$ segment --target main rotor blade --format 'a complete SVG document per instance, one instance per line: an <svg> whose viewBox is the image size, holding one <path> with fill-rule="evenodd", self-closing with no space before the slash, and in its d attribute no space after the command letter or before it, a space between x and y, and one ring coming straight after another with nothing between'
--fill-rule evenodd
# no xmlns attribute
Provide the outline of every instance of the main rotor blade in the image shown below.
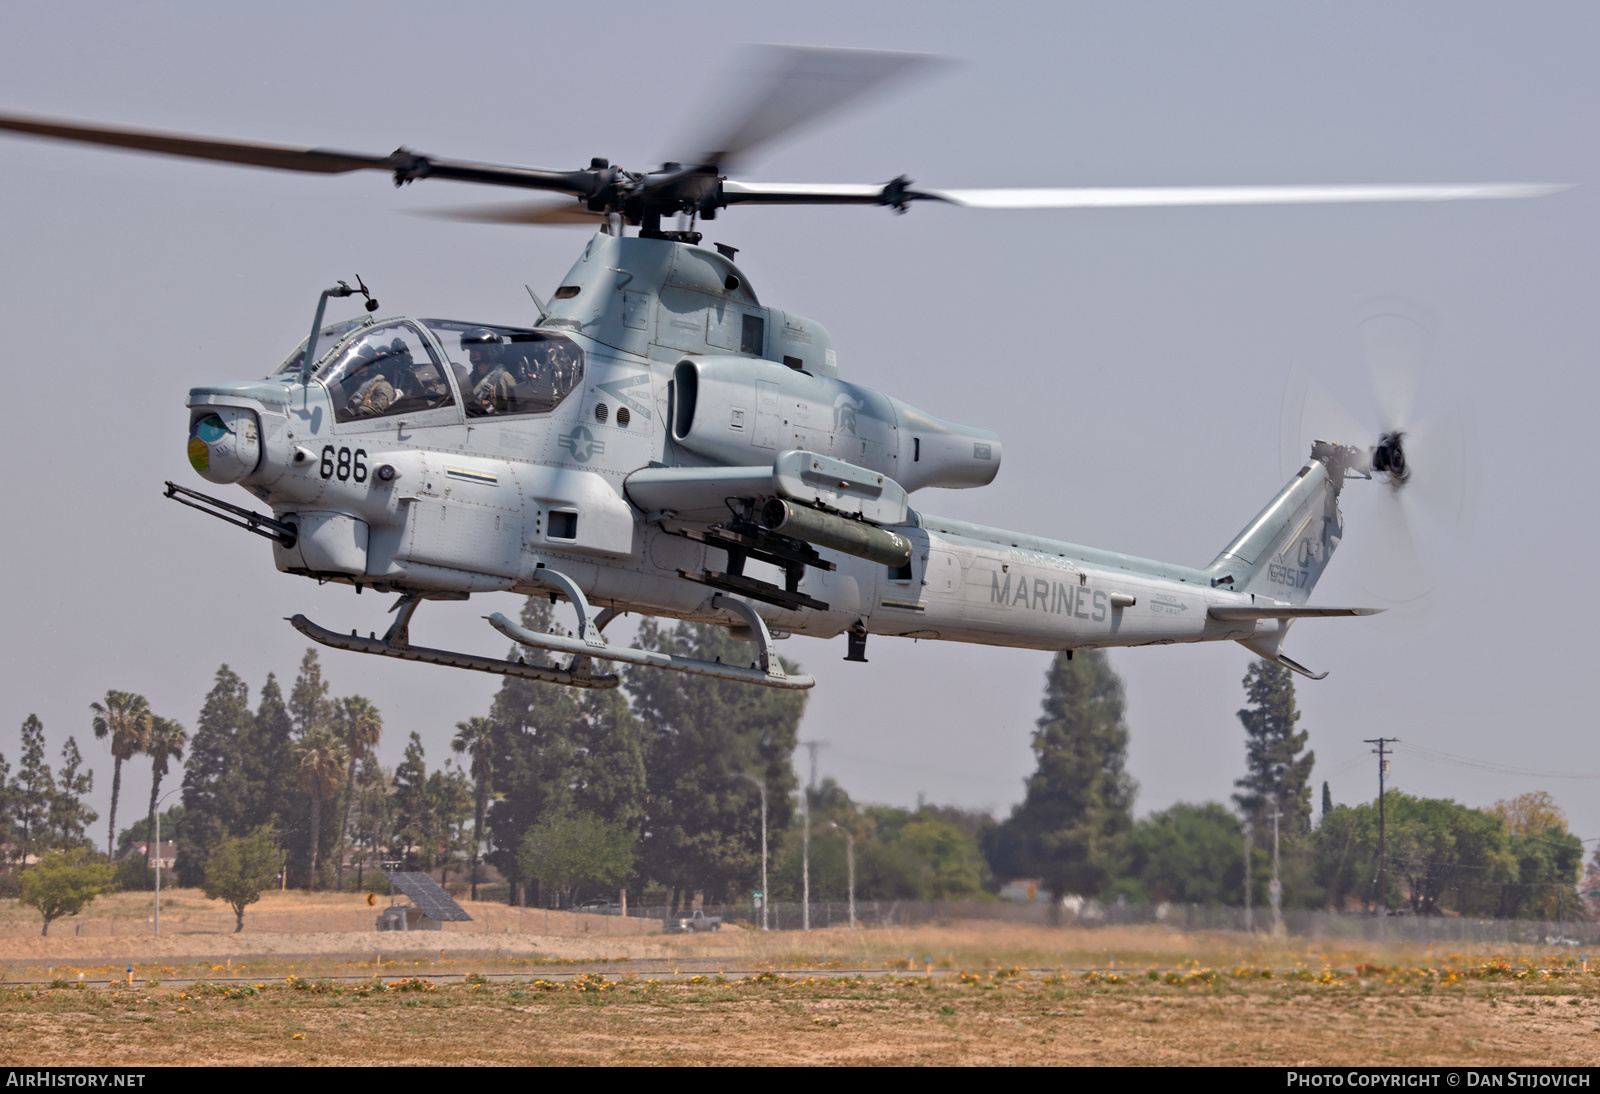
<svg viewBox="0 0 1600 1094"><path fill-rule="evenodd" d="M552 200L418 210L418 215L469 223L566 226L581 225L592 228L607 215L591 211L583 202Z"/></svg>
<svg viewBox="0 0 1600 1094"><path fill-rule="evenodd" d="M749 183L726 179L720 186L724 204L885 204L886 186L881 184L809 184Z"/></svg>
<svg viewBox="0 0 1600 1094"><path fill-rule="evenodd" d="M118 147L131 150L299 172L335 174L364 170L393 172L397 183L428 177L532 189L555 190L585 197L598 191L600 184L596 173L588 171L567 172L465 161L436 159L401 148L386 156L255 142L248 142L148 130L87 124L65 120L0 113L0 130L42 137Z"/></svg>
<svg viewBox="0 0 1600 1094"><path fill-rule="evenodd" d="M1485 184L1233 186L1219 187L1187 187L918 190L916 195L971 208L1000 209L1091 208L1352 203L1526 198L1542 196L1570 188L1567 184L1519 183Z"/></svg>
<svg viewBox="0 0 1600 1094"><path fill-rule="evenodd" d="M707 112L710 116L696 134L677 143L681 153L672 158L693 165L729 165L785 135L817 121L913 73L930 70L943 59L919 53L767 45L746 48L728 79L723 79Z"/></svg>
<svg viewBox="0 0 1600 1094"><path fill-rule="evenodd" d="M756 183L728 180L721 183L724 204L884 204L928 200L981 209L1058 209L1396 202L1526 198L1542 196L1571 188L1564 184L1515 183L1495 184L1268 186L1129 188L1032 188L968 190L936 190L909 186L902 181L888 184Z"/></svg>

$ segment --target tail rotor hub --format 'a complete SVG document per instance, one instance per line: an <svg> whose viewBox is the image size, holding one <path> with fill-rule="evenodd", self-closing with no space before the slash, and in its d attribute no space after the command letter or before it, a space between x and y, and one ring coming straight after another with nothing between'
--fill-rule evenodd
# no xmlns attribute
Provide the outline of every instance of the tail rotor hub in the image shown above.
<svg viewBox="0 0 1600 1094"><path fill-rule="evenodd" d="M1392 482L1401 483L1405 482L1409 474L1403 442L1404 434L1397 432L1383 434L1378 443L1373 450L1371 464L1374 471L1386 474Z"/></svg>

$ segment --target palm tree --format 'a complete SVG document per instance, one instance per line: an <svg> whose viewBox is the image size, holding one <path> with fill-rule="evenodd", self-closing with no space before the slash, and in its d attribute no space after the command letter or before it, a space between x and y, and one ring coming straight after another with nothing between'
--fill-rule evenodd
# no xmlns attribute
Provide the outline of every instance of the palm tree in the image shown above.
<svg viewBox="0 0 1600 1094"><path fill-rule="evenodd" d="M343 774L348 760L347 750L329 730L319 728L307 733L290 752L298 770L301 788L310 796L312 803L309 852L310 868L309 888L315 890L320 831L322 803L334 797L338 787L339 776Z"/></svg>
<svg viewBox="0 0 1600 1094"><path fill-rule="evenodd" d="M346 792L340 829L340 848L337 868L338 886L342 890L342 877L357 764L376 746L382 734L382 717L377 708L366 698L356 695L344 699L339 703L337 728L348 755Z"/></svg>
<svg viewBox="0 0 1600 1094"><path fill-rule="evenodd" d="M157 835L156 818L161 782L168 770L169 759L181 762L188 734L177 721L153 716L144 751L152 758L152 784L149 806L146 848L146 871L150 869L153 846L155 856L160 854L159 845L154 843Z"/></svg>
<svg viewBox="0 0 1600 1094"><path fill-rule="evenodd" d="M467 753L470 758L469 770L475 786L475 818L471 865L471 900L477 901L478 868L489 788L493 774L493 720L486 717L476 717L458 724L456 735L452 742L452 749L458 753Z"/></svg>
<svg viewBox="0 0 1600 1094"><path fill-rule="evenodd" d="M132 693L108 690L104 706L100 702L91 703L95 715L92 725L96 739L109 739L114 762L108 841L108 855L115 857L116 814L120 790L120 771L123 761L142 750L150 732L153 716L144 697Z"/></svg>

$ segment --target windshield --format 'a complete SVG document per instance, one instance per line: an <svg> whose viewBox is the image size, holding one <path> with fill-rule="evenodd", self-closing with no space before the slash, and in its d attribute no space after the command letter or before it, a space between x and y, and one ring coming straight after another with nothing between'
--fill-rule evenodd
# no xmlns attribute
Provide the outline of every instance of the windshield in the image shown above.
<svg viewBox="0 0 1600 1094"><path fill-rule="evenodd" d="M460 385L469 417L517 415L549 412L583 381L584 353L572 340L551 332L483 325L455 321L426 319L422 322L432 331L451 357L450 364Z"/></svg>
<svg viewBox="0 0 1600 1094"><path fill-rule="evenodd" d="M324 366L317 377L328 387L337 420L343 422L401 414L408 414L454 405L453 396L446 376L421 331L408 322L396 321L370 327L341 348L337 358Z"/></svg>
<svg viewBox="0 0 1600 1094"><path fill-rule="evenodd" d="M337 348L340 341L352 331L373 323L370 318L363 317L326 326L320 332L318 338L318 360L325 360ZM297 374L300 370L307 340L303 338L298 346L272 375L277 376L289 374Z"/></svg>

